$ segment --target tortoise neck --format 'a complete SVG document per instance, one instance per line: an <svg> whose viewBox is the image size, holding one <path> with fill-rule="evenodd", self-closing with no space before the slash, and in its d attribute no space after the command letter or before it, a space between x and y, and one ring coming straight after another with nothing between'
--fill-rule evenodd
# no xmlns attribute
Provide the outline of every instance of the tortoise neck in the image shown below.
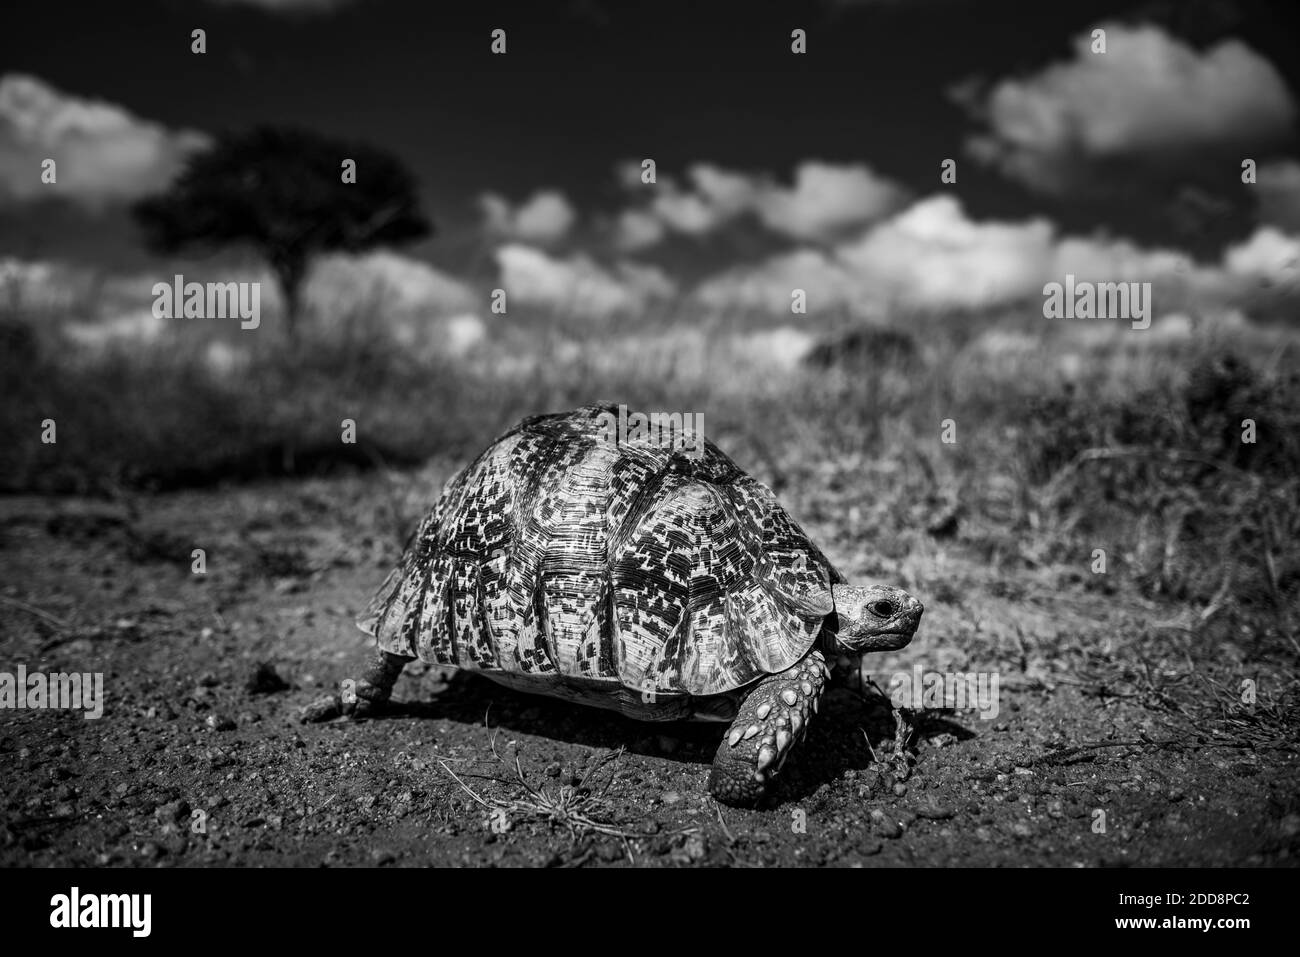
<svg viewBox="0 0 1300 957"><path fill-rule="evenodd" d="M861 684L861 654L845 650L829 630L823 628L814 647L822 654L831 671L830 680L832 684L856 687Z"/></svg>
<svg viewBox="0 0 1300 957"><path fill-rule="evenodd" d="M821 652L828 664L833 665L843 653L835 637L827 628L823 627L819 633L816 643L814 647Z"/></svg>

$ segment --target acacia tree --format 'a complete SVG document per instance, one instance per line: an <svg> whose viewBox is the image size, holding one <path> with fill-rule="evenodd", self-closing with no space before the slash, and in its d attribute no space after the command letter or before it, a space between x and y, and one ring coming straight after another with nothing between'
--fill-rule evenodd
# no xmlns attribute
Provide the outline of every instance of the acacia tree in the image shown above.
<svg viewBox="0 0 1300 957"><path fill-rule="evenodd" d="M313 256L330 251L359 252L376 246L409 242L430 235L434 228L419 206L414 178L395 156L360 143L334 139L296 128L259 127L247 132L220 136L213 147L195 155L165 192L136 203L131 210L150 250L168 255L245 244L259 251L274 272L285 303L289 336L295 335L302 281ZM355 161L355 182L345 182L345 161Z"/></svg>

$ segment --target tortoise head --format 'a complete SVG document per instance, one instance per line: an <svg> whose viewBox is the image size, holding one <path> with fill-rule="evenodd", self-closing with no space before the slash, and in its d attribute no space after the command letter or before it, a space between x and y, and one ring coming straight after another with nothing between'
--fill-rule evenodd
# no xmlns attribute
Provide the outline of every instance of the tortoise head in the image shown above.
<svg viewBox="0 0 1300 957"><path fill-rule="evenodd" d="M837 622L834 636L840 652L850 654L898 649L907 645L915 633L924 610L922 603L901 589L885 585L854 586L850 585L832 585L832 594Z"/></svg>

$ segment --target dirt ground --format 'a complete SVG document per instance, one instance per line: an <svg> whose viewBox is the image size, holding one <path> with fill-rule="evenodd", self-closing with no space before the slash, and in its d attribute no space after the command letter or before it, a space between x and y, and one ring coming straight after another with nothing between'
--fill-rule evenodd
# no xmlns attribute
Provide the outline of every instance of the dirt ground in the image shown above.
<svg viewBox="0 0 1300 957"><path fill-rule="evenodd" d="M1049 567L1010 582L958 538L911 547L885 577L920 596L929 609L912 646L867 664L883 687L897 670L988 671L1001 677L997 716L953 709L908 711L907 749L892 753L898 727L885 698L847 688L832 690L770 808L747 812L717 805L705 784L722 726L648 725L504 690L484 680L412 665L397 684L393 714L375 720L302 723L300 709L358 671L369 649L351 620L392 563L415 512L398 499L426 500L446 471L444 465L392 478L375 474L162 495L125 502L32 497L0 499L0 670L104 672L106 706L99 721L58 710L0 710L0 865L574 866L973 865L979 866L1290 865L1300 850L1300 745L1293 736L1295 673L1195 645L1185 608L1126 597ZM891 561L832 543L833 516L804 523L851 579L891 567ZM1255 681L1257 703L1237 703L1242 680ZM206 575L191 572L194 548L205 549Z"/></svg>

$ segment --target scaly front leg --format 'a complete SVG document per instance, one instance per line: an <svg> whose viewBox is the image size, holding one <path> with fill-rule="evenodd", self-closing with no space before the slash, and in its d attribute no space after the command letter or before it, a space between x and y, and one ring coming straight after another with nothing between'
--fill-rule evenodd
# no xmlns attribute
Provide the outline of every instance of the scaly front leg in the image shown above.
<svg viewBox="0 0 1300 957"><path fill-rule="evenodd" d="M708 788L718 801L737 806L753 806L762 799L794 746L803 736L825 686L829 670L820 651L813 650L787 671L761 679L744 699L727 735L716 752Z"/></svg>

